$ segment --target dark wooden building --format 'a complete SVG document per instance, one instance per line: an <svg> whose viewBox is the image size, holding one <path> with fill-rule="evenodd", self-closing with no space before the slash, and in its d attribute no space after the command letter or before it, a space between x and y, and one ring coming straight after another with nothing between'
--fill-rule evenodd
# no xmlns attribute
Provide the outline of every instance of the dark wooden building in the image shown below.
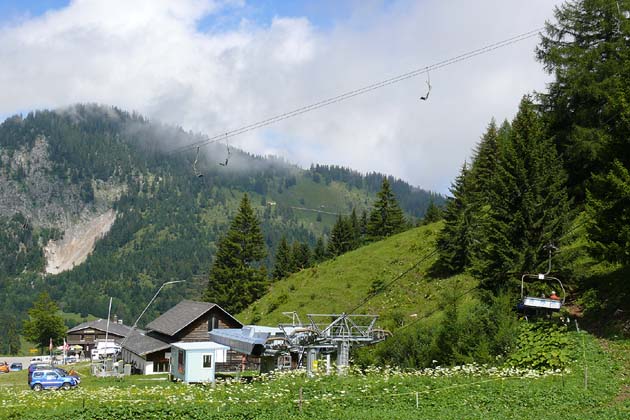
<svg viewBox="0 0 630 420"><path fill-rule="evenodd" d="M209 340L209 332L217 328L242 328L242 324L219 306L213 303L184 300L157 318L146 325L146 332L134 332L123 342L122 356L125 363L131 363L136 371L146 374L168 372L169 364L168 355L171 343L178 342L200 342Z"/></svg>
<svg viewBox="0 0 630 420"><path fill-rule="evenodd" d="M131 331L131 327L118 322L117 320L112 320L107 326L107 320L101 319L92 321L84 322L68 330L66 334L66 340L69 346L81 345L86 355L90 355L90 350L93 349L98 341L104 341L107 335L107 340L113 340L119 344L128 336Z"/></svg>

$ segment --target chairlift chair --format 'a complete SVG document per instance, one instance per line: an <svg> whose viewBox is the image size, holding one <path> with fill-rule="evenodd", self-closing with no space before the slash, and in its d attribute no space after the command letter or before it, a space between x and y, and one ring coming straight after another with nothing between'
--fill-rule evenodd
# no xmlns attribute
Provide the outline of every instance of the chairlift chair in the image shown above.
<svg viewBox="0 0 630 420"><path fill-rule="evenodd" d="M560 310L566 299L566 292L561 281L557 278L546 274L524 274L521 279L521 299L518 305L518 309L522 312L555 312ZM527 296L525 293L525 283L526 279L533 280L539 280L554 281L558 283L562 292L560 299L552 299L544 297L539 297Z"/></svg>

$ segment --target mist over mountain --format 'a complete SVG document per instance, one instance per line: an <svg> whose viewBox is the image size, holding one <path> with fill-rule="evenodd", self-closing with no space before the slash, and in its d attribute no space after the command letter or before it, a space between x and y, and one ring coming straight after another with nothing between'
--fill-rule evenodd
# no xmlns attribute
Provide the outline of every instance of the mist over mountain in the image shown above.
<svg viewBox="0 0 630 420"><path fill-rule="evenodd" d="M0 224L3 237L0 256L0 317L22 319L38 292L48 291L66 312L105 317L110 296L114 298L113 311L126 320L134 319L162 282L178 279L186 282L163 291L151 312L161 312L183 298L199 298L207 282L207 274L216 250L215 242L226 230L242 196L248 194L261 222L268 253L266 265L271 266L277 244L284 235L290 243L297 241L313 247L318 238L326 240L338 215L368 211L385 175L377 173L364 174L339 166L313 165L306 170L277 157L256 156L218 142L181 152L176 148L202 141L204 136L149 120L138 114L98 105L77 105L65 109L39 111L9 118L0 125ZM391 187L411 224L422 218L430 202L443 203L444 197L410 185L401 180L390 178Z"/></svg>

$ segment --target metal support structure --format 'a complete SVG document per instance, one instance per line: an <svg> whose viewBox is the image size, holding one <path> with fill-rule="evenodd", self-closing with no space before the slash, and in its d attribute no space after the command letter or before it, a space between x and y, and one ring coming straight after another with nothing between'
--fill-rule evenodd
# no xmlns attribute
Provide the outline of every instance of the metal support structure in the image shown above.
<svg viewBox="0 0 630 420"><path fill-rule="evenodd" d="M327 358L327 372L330 372L330 353L336 353L339 372L343 373L349 365L349 357L351 346L371 345L384 340L391 335L388 331L375 328L378 315L326 314L307 314L308 322L303 325L295 312L284 313L292 318L292 324L280 324L279 327L284 335L268 338L265 347L265 354L270 355L287 354L292 353L298 355L298 364L302 364L303 360L306 359L307 373L312 374L313 363L320 354L325 354Z"/></svg>
<svg viewBox="0 0 630 420"><path fill-rule="evenodd" d="M307 375L309 376L313 376L314 374L313 370L315 363L317 359L318 353L315 349L309 349L307 355Z"/></svg>
<svg viewBox="0 0 630 420"><path fill-rule="evenodd" d="M338 343L337 364L338 374L344 374L346 370L349 365L349 361L350 343L348 340L343 340Z"/></svg>

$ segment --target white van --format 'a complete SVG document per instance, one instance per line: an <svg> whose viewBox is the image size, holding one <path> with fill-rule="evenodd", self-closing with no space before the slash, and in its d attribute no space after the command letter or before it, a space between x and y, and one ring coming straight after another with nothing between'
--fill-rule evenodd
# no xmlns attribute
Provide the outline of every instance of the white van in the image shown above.
<svg viewBox="0 0 630 420"><path fill-rule="evenodd" d="M45 363L49 364L53 361L52 360L51 356L43 355L45 356L37 356L31 359L30 363Z"/></svg>
<svg viewBox="0 0 630 420"><path fill-rule="evenodd" d="M114 356L121 351L121 346L114 342L98 342L97 347L91 350L91 357L93 361L98 361L96 360L104 359L111 356Z"/></svg>

